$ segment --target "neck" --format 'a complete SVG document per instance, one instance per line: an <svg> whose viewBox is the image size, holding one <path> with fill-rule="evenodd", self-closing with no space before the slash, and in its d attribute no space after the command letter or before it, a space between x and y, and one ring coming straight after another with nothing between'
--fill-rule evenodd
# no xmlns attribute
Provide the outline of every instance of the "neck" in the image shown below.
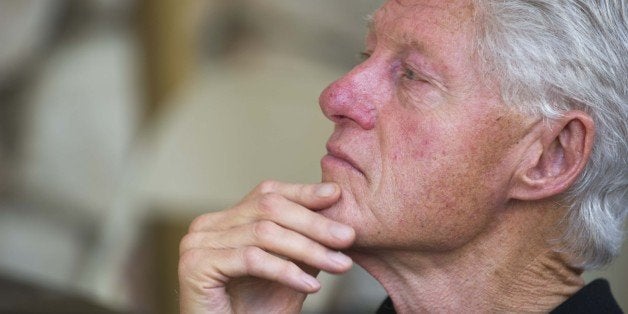
<svg viewBox="0 0 628 314"><path fill-rule="evenodd" d="M398 313L435 312L502 312L506 311L547 312L559 305L584 285L580 270L570 266L567 256L558 253L553 250L548 239L556 239L556 223L539 224L539 221L558 221L542 215L538 217L522 217L527 211L510 211L505 217L500 217L497 224L462 247L448 252L418 252L414 250L388 250L350 253L354 260L378 280L389 294Z"/></svg>

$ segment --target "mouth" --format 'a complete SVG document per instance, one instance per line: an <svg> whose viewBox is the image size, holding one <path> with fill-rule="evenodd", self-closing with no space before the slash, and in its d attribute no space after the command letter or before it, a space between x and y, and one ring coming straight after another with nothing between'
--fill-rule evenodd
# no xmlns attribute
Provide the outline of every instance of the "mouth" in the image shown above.
<svg viewBox="0 0 628 314"><path fill-rule="evenodd" d="M335 167L348 168L354 171L356 171L364 177L364 172L359 168L355 162L350 156L339 149L338 146L328 143L326 146L327 150L327 154L321 159L321 164L323 168L330 167Z"/></svg>

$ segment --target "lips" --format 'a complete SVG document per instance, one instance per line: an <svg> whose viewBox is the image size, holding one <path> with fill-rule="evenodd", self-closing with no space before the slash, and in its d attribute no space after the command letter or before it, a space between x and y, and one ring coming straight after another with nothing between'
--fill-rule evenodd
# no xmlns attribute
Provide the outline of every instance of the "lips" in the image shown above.
<svg viewBox="0 0 628 314"><path fill-rule="evenodd" d="M363 175L364 174L361 168L357 166L356 162L346 153L340 149L340 145L330 142L328 142L326 146L327 151L327 155L323 159L323 163L329 162L330 163L338 163L342 165L350 167L357 171Z"/></svg>

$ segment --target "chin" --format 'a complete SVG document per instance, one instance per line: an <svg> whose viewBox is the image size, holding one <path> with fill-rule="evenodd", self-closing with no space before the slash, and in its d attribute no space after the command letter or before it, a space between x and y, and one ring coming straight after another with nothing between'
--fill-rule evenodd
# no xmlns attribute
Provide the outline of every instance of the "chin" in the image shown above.
<svg viewBox="0 0 628 314"><path fill-rule="evenodd" d="M356 229L359 227L362 216L362 209L356 200L356 192L360 192L364 190L362 186L361 177L356 177L356 174L352 171L347 171L347 169L341 169L339 172L338 169L327 169L323 166L323 173L322 182L335 182L340 186L341 190L340 200L328 208L319 211L320 214L335 221L349 225Z"/></svg>
<svg viewBox="0 0 628 314"><path fill-rule="evenodd" d="M344 219L342 219L346 214L347 211L344 205L345 205L342 199L336 203L329 207L319 211L317 212L328 218L332 219L332 220L345 223Z"/></svg>
<svg viewBox="0 0 628 314"><path fill-rule="evenodd" d="M328 208L319 211L320 214L334 221L348 225L355 229L356 233L360 233L360 229L364 227L364 218L362 208L358 206L350 196L343 196L348 194L343 194L337 203ZM342 193L346 193L344 189Z"/></svg>
<svg viewBox="0 0 628 314"><path fill-rule="evenodd" d="M329 207L319 211L320 214L335 221L347 224L353 227L355 222L354 220L358 217L357 212L357 206L355 206L355 203L349 201L345 195L344 197L345 192L343 188L343 195L342 193L338 202Z"/></svg>

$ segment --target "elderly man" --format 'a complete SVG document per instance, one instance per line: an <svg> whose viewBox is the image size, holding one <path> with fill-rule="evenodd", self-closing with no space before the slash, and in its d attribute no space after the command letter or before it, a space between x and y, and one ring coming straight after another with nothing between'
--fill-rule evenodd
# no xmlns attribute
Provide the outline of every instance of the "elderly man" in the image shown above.
<svg viewBox="0 0 628 314"><path fill-rule="evenodd" d="M473 1L389 0L376 12L369 26L364 61L321 93L321 111L336 124L322 161L323 183L308 185L265 181L231 209L198 217L182 242L179 269L182 313L298 313L307 294L321 288L315 277L319 270L340 274L357 262L381 283L391 297L381 306L380 312L537 312L581 310L620 311L603 281L585 287L580 273L609 263L621 247L623 219L626 215L628 111L626 107L628 54L627 6L623 0L479 0Z"/></svg>

